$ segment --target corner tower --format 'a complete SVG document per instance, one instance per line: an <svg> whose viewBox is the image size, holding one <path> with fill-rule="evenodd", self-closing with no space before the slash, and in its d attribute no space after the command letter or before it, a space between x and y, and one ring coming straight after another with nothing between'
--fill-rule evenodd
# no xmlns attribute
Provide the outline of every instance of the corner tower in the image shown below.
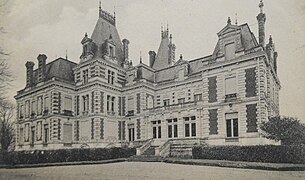
<svg viewBox="0 0 305 180"><path fill-rule="evenodd" d="M123 66L125 60L123 50L123 45L117 30L116 27L116 21L115 12L113 15L103 10L100 2L99 9L98 20L91 36L89 39L87 33L82 41L83 48L83 52L81 58L81 62L92 59L102 58L103 59L112 61L116 63L121 66Z"/></svg>

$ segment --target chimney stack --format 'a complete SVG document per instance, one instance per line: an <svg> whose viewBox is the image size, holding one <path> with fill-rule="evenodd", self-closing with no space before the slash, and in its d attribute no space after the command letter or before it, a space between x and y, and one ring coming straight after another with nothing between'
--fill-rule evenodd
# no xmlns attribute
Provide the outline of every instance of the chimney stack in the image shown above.
<svg viewBox="0 0 305 180"><path fill-rule="evenodd" d="M33 71L34 63L31 61L27 61L25 65L26 67L26 87L31 87L33 84Z"/></svg>
<svg viewBox="0 0 305 180"><path fill-rule="evenodd" d="M154 63L156 58L156 54L155 51L149 51L149 66L152 67Z"/></svg>
<svg viewBox="0 0 305 180"><path fill-rule="evenodd" d="M258 26L259 42L260 45L264 47L265 47L265 28L266 16L263 12L263 9L264 5L262 0L261 0L259 4L260 12L257 16Z"/></svg>
<svg viewBox="0 0 305 180"><path fill-rule="evenodd" d="M124 39L122 40L123 46L123 58L125 62L128 61L129 57L129 47L128 47L130 42L128 41L130 40Z"/></svg>
<svg viewBox="0 0 305 180"><path fill-rule="evenodd" d="M46 72L46 62L47 56L44 54L39 54L37 58L38 60L38 82L41 82L45 80Z"/></svg>

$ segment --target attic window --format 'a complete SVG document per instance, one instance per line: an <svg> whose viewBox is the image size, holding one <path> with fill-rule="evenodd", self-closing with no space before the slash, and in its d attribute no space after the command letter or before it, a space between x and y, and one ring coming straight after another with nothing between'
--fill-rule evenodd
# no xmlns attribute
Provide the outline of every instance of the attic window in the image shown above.
<svg viewBox="0 0 305 180"><path fill-rule="evenodd" d="M230 60L235 58L235 43L233 42L234 43L226 44L225 47L225 58L226 60Z"/></svg>

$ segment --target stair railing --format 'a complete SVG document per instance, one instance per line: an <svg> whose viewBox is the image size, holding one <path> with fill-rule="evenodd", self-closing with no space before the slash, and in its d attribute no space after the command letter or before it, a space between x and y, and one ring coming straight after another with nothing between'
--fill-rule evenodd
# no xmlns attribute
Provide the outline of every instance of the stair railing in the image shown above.
<svg viewBox="0 0 305 180"><path fill-rule="evenodd" d="M170 149L172 142L172 140L167 140L164 144L160 146L155 149L155 155L158 156L165 157L169 157L170 153Z"/></svg>
<svg viewBox="0 0 305 180"><path fill-rule="evenodd" d="M136 155L142 155L151 145L153 141L152 137L151 139L148 139L147 142L144 143L141 147L137 148L136 149Z"/></svg>

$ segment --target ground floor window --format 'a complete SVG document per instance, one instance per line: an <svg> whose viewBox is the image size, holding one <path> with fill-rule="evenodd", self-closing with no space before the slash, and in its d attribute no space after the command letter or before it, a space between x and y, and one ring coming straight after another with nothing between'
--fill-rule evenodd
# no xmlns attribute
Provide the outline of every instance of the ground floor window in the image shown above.
<svg viewBox="0 0 305 180"><path fill-rule="evenodd" d="M167 120L168 124L168 138L174 138L178 137L178 129L177 118L173 118L175 119L169 119Z"/></svg>
<svg viewBox="0 0 305 180"><path fill-rule="evenodd" d="M183 120L184 118L184 123L185 137L195 137L196 135L196 116L192 116L190 117L184 117Z"/></svg>
<svg viewBox="0 0 305 180"><path fill-rule="evenodd" d="M153 137L154 139L158 139L161 138L161 120L157 120L159 121L152 121L153 127Z"/></svg>
<svg viewBox="0 0 305 180"><path fill-rule="evenodd" d="M226 125L227 137L238 137L238 120L237 113L233 113L235 114L226 114Z"/></svg>
<svg viewBox="0 0 305 180"><path fill-rule="evenodd" d="M131 125L128 125L129 141L134 141L135 139L135 131L134 124L129 124Z"/></svg>

